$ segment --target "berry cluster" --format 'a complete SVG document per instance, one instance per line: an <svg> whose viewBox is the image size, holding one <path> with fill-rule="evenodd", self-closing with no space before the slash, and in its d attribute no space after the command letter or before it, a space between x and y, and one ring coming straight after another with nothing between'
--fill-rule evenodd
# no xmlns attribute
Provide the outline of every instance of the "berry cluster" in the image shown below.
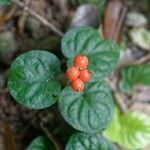
<svg viewBox="0 0 150 150"><path fill-rule="evenodd" d="M74 66L72 66L67 69L66 74L67 78L71 81L71 86L73 90L78 91L83 91L84 89L84 82L86 82L90 80L91 74L86 68L87 68L88 62L88 57L85 55L79 54L75 56L73 62Z"/></svg>

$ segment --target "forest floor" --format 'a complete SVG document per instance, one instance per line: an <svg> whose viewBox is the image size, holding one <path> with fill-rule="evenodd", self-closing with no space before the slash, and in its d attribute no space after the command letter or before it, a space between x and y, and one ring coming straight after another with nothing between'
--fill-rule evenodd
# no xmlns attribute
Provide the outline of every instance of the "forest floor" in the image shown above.
<svg viewBox="0 0 150 150"><path fill-rule="evenodd" d="M36 110L30 110L16 103L10 94L7 88L7 82L10 65L17 56L27 51L34 49L51 51L61 59L62 65L62 70L66 70L64 65L65 59L62 55L60 49L60 44L62 36L68 29L72 27L88 25L98 29L101 34L103 33L104 38L115 40L121 47L121 58L117 68L108 81L113 91L116 102L123 112L132 110L133 111L137 110L146 114L150 115L150 86L141 85L135 86L132 92L125 94L118 90L118 83L121 79L120 72L127 65L138 64L138 65L150 63L150 31L147 30L150 28L149 20L150 22L150 4L148 0L140 0L137 2L136 0L126 1L124 3L114 0L107 2L104 0L97 5L85 4L80 3L78 0L32 0L21 0L23 1L13 0L13 4L6 6L0 6L0 150L24 150L33 139L39 135L45 135L50 134L55 141L63 148L70 136L75 130L66 123L58 111L56 104L50 108L38 111ZM149 32L147 43L142 37L141 35ZM150 150L149 146L146 150Z"/></svg>

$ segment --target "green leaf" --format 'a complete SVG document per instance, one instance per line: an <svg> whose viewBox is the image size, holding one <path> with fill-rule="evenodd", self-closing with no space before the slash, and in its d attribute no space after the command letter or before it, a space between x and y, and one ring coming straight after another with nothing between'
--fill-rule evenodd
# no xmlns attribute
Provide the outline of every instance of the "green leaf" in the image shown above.
<svg viewBox="0 0 150 150"><path fill-rule="evenodd" d="M66 87L62 92L61 98L59 101L59 108L62 115L68 123L74 127L76 129L84 132L93 133L101 132L106 129L110 122L112 118L114 109L114 105L110 89L106 83L104 82L90 82L85 85L85 87L84 92L77 92L73 91L70 87Z"/></svg>
<svg viewBox="0 0 150 150"><path fill-rule="evenodd" d="M105 138L98 134L91 134L81 133L77 133L73 135L72 135L68 142L67 146L66 146L65 150L114 150L114 149L111 143L108 142Z"/></svg>
<svg viewBox="0 0 150 150"><path fill-rule="evenodd" d="M10 92L16 101L21 104L29 108L40 109L51 106L51 105L55 103L61 90L61 88L60 84L56 79L58 75L60 72L60 63L56 56L51 53L44 51L38 51L34 50L21 55L13 62L11 68L10 68L8 85Z"/></svg>
<svg viewBox="0 0 150 150"><path fill-rule="evenodd" d="M96 30L90 27L80 27L72 29L65 34L62 40L62 52L64 56L72 60L75 55L81 53L81 54L85 54L87 55L89 59L89 63L88 68L92 73L92 77L91 79L92 81L101 80L103 79L111 73L116 66L118 62L119 56L119 52L118 47L114 42L110 41L106 41L102 39Z"/></svg>
<svg viewBox="0 0 150 150"><path fill-rule="evenodd" d="M150 64L143 64L139 65L129 66L123 69L122 72L122 79L119 84L120 89L124 92L129 92L135 84L136 85L148 85L149 87L150 83Z"/></svg>
<svg viewBox="0 0 150 150"><path fill-rule="evenodd" d="M51 140L50 142L47 138L40 136L36 138L30 143L30 144L27 148L26 150L55 150L54 146L51 142Z"/></svg>
<svg viewBox="0 0 150 150"><path fill-rule="evenodd" d="M119 116L120 118L120 113L118 109L116 107L112 122L111 123L107 129L103 132L106 137L112 141L117 141L115 140L119 137L118 136L120 133L121 127L120 122L119 118L120 120Z"/></svg>
<svg viewBox="0 0 150 150"><path fill-rule="evenodd" d="M0 4L10 4L11 2L11 0L0 0Z"/></svg>
<svg viewBox="0 0 150 150"><path fill-rule="evenodd" d="M150 145L150 117L145 114L138 112L128 112L127 114L121 115L117 109L114 114L114 118L111 124L108 129L104 132L104 135L110 140L117 143L123 147L129 150L131 149L135 150L136 149L140 149L146 147L149 143Z"/></svg>

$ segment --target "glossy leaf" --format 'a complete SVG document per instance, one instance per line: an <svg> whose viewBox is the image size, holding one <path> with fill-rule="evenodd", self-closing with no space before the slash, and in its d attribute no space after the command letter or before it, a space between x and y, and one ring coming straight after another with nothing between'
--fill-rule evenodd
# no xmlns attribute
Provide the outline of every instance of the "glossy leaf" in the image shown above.
<svg viewBox="0 0 150 150"><path fill-rule="evenodd" d="M114 114L114 118L109 127L104 133L105 136L110 140L117 143L126 149L133 149L133 150L137 149L141 149L145 147L149 144L150 144L150 117L142 113L138 112L128 112L127 114L123 115L122 116L118 110L116 110Z"/></svg>
<svg viewBox="0 0 150 150"><path fill-rule="evenodd" d="M112 98L111 92L108 86L105 82L90 82L86 84L85 83L85 87L84 92L77 92L73 91L70 87L66 87L62 92L61 98L59 101L59 108L62 115L68 123L74 127L76 129L84 132L93 133L101 132L106 129L110 122L112 118L114 109L114 104Z"/></svg>
<svg viewBox="0 0 150 150"><path fill-rule="evenodd" d="M98 134L91 134L81 133L77 133L73 135L72 135L68 142L67 146L66 146L65 150L114 150L114 149L111 143L108 142L105 138Z"/></svg>
<svg viewBox="0 0 150 150"><path fill-rule="evenodd" d="M63 55L72 61L73 57L77 54L82 53L80 54L85 54L87 55L89 59L89 63L88 68L92 73L92 81L101 80L108 76L116 66L118 62L119 54L118 46L113 42L111 41L106 41L102 39L96 30L90 27L80 27L72 29L65 34L62 41L62 51Z"/></svg>
<svg viewBox="0 0 150 150"><path fill-rule="evenodd" d="M0 0L0 4L10 4L11 2L11 0Z"/></svg>
<svg viewBox="0 0 150 150"><path fill-rule="evenodd" d="M150 83L150 64L140 64L142 65L129 66L123 69L122 72L122 80L121 80L119 85L121 90L124 92L127 92L131 90L134 85L148 85L149 87Z"/></svg>
<svg viewBox="0 0 150 150"><path fill-rule="evenodd" d="M55 150L55 148L53 144L51 143L52 142L47 139L47 138L40 136L36 138L29 144L29 145L26 150Z"/></svg>
<svg viewBox="0 0 150 150"><path fill-rule="evenodd" d="M11 68L10 68L8 85L10 92L16 101L21 104L27 107L37 109L41 109L50 106L56 102L59 92L60 94L61 88L60 84L56 79L60 71L60 63L56 56L51 53L44 51L31 51L26 53L19 56L12 64Z"/></svg>

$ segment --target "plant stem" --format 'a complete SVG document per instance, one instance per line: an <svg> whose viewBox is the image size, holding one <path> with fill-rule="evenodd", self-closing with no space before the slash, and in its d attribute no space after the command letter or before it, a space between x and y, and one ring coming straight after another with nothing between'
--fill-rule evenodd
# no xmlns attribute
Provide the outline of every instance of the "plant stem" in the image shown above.
<svg viewBox="0 0 150 150"><path fill-rule="evenodd" d="M41 128L46 135L48 139L52 141L56 149L57 150L62 150L61 145L60 147L60 143L59 145L54 138L50 133L46 127L45 128L42 122L41 124Z"/></svg>
<svg viewBox="0 0 150 150"><path fill-rule="evenodd" d="M29 7L25 5L26 4L18 0L12 0L12 2L22 8L26 11L32 16L38 20L44 25L48 27L56 34L61 37L63 36L63 32L50 22L48 21L42 16L33 10L29 8Z"/></svg>

